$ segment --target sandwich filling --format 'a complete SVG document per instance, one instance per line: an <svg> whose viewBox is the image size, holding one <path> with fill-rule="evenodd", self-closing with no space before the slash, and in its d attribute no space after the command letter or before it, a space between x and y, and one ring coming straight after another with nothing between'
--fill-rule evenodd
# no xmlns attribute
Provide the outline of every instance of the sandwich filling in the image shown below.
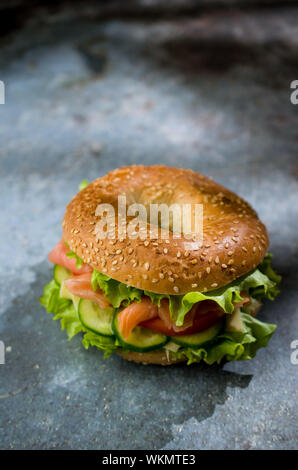
<svg viewBox="0 0 298 470"><path fill-rule="evenodd" d="M158 294L133 287L120 282L99 272L83 262L69 247L67 243L62 239L49 254L49 259L54 265L54 279L45 287L41 302L54 316L54 320L60 320L62 329L66 330L70 339L79 332L83 332L83 347L95 346L105 352L105 357L118 350L141 352L158 351L162 350L169 359L187 359L188 363L204 361L209 364L219 363L223 360L244 360L251 359L259 348L266 346L277 326L256 320L255 316L264 298L274 300L279 291L278 286L281 279L271 267L271 255L267 254L262 262L255 270L225 286L209 292L190 292L183 295Z"/></svg>

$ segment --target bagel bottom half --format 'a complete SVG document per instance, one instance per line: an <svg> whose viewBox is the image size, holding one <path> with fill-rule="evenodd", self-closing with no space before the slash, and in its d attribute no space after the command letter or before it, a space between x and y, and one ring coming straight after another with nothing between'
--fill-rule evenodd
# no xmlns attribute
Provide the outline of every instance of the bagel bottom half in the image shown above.
<svg viewBox="0 0 298 470"><path fill-rule="evenodd" d="M146 353L141 353L130 351L122 351L120 350L116 353L126 360L147 365L152 364L165 366L187 361L187 358L174 359L168 358L166 354L165 350L159 350Z"/></svg>

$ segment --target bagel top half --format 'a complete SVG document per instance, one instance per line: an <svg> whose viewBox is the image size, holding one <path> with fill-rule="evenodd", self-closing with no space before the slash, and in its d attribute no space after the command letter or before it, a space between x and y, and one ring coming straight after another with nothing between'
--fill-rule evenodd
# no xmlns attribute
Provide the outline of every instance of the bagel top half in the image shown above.
<svg viewBox="0 0 298 470"><path fill-rule="evenodd" d="M255 212L248 203L224 187L194 171L163 166L149 166L135 165L117 169L94 181L76 195L67 206L63 221L63 237L70 247L84 262L100 272L128 285L153 292L175 295L196 291L204 292L214 290L226 285L255 268L263 259L268 249L269 241L266 229ZM98 205L104 203L112 204L117 212L118 195L126 195L127 204L140 203L148 207L152 204L177 204L194 203L203 204L203 243L198 243L195 239L175 238L172 231L166 239L161 236L162 228L157 238L151 238L149 224L146 238L137 237L133 239L126 237L98 238L95 228L99 220L96 210Z"/></svg>

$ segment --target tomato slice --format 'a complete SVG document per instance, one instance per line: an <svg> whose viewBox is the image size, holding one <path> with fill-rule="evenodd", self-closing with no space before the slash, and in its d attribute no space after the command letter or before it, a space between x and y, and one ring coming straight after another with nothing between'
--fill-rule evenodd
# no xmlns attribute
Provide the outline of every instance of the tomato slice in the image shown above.
<svg viewBox="0 0 298 470"><path fill-rule="evenodd" d="M140 325L150 330L170 336L180 336L198 333L212 326L220 320L225 314L224 310L215 302L210 300L198 302L193 321L191 326L182 331L176 331L159 317L154 318L140 323ZM233 305L238 307L250 302L250 298L245 292L241 292L241 296L243 297L243 301Z"/></svg>
<svg viewBox="0 0 298 470"><path fill-rule="evenodd" d="M167 327L167 325L158 317L140 323L140 325L150 330L170 336L180 336L194 334L207 329L219 321L220 318L226 313L221 309L216 309L216 310L205 313L196 312L192 326L183 331L179 332L175 332L172 328Z"/></svg>

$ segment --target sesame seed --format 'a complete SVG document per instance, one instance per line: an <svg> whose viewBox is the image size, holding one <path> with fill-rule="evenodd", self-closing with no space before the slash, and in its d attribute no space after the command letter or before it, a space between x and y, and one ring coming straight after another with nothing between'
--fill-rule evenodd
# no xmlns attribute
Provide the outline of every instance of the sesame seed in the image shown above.
<svg viewBox="0 0 298 470"><path fill-rule="evenodd" d="M159 273L159 275L160 279L164 279L164 274L163 273Z"/></svg>
<svg viewBox="0 0 298 470"><path fill-rule="evenodd" d="M197 264L197 259L192 259L191 262L191 264L194 264L192 265Z"/></svg>
<svg viewBox="0 0 298 470"><path fill-rule="evenodd" d="M228 242L225 244L225 248L228 248L229 247L229 243Z"/></svg>
<svg viewBox="0 0 298 470"><path fill-rule="evenodd" d="M225 269L227 268L227 265L223 263L221 266L224 270Z"/></svg>
<svg viewBox="0 0 298 470"><path fill-rule="evenodd" d="M255 254L256 250L256 246L253 247L253 251Z"/></svg>
<svg viewBox="0 0 298 470"><path fill-rule="evenodd" d="M174 286L173 289L174 291L178 293L179 291L179 287L178 286Z"/></svg>
<svg viewBox="0 0 298 470"><path fill-rule="evenodd" d="M146 262L144 265L145 269L148 271L150 267L149 262Z"/></svg>
<svg viewBox="0 0 298 470"><path fill-rule="evenodd" d="M215 288L219 285L217 283L213 283L211 286L211 287Z"/></svg>
<svg viewBox="0 0 298 470"><path fill-rule="evenodd" d="M180 258L181 257L181 253L179 250L177 253L177 258Z"/></svg>
<svg viewBox="0 0 298 470"><path fill-rule="evenodd" d="M231 258L228 262L228 265L232 265L234 262L233 258L232 260Z"/></svg>
<svg viewBox="0 0 298 470"><path fill-rule="evenodd" d="M233 251L230 250L227 254L229 255L227 256L232 256L233 255Z"/></svg>
<svg viewBox="0 0 298 470"><path fill-rule="evenodd" d="M192 288L196 288L198 285L199 284L195 283L191 285Z"/></svg>
<svg viewBox="0 0 298 470"><path fill-rule="evenodd" d="M242 250L245 252L247 252L247 250L245 246L242 246Z"/></svg>
<svg viewBox="0 0 298 470"><path fill-rule="evenodd" d="M149 244L149 241L147 240L145 241L144 242L144 246L146 246L146 248ZM132 251L132 248L131 249Z"/></svg>
<svg viewBox="0 0 298 470"><path fill-rule="evenodd" d="M189 251L185 251L184 256L187 257L189 256Z"/></svg>
<svg viewBox="0 0 298 470"><path fill-rule="evenodd" d="M169 277L169 281L172 282L174 282L175 281L173 277Z"/></svg>
<svg viewBox="0 0 298 470"><path fill-rule="evenodd" d="M147 280L148 279L148 275L147 274L143 274L142 276L144 280Z"/></svg>
<svg viewBox="0 0 298 470"><path fill-rule="evenodd" d="M215 261L216 264L219 264L219 258L220 257L216 256Z"/></svg>
<svg viewBox="0 0 298 470"><path fill-rule="evenodd" d="M159 281L159 280L155 278L153 278L151 282L154 283L160 282Z"/></svg>
<svg viewBox="0 0 298 470"><path fill-rule="evenodd" d="M122 250L121 249L117 249L119 250L116 250L116 254L121 254Z"/></svg>
<svg viewBox="0 0 298 470"><path fill-rule="evenodd" d="M112 263L112 265L116 265L118 262L118 260L114 260Z"/></svg>
<svg viewBox="0 0 298 470"><path fill-rule="evenodd" d="M168 253L168 249L166 248L163 249L164 254L167 254Z"/></svg>
<svg viewBox="0 0 298 470"><path fill-rule="evenodd" d="M209 274L211 270L212 269L208 266L206 269L206 272Z"/></svg>

